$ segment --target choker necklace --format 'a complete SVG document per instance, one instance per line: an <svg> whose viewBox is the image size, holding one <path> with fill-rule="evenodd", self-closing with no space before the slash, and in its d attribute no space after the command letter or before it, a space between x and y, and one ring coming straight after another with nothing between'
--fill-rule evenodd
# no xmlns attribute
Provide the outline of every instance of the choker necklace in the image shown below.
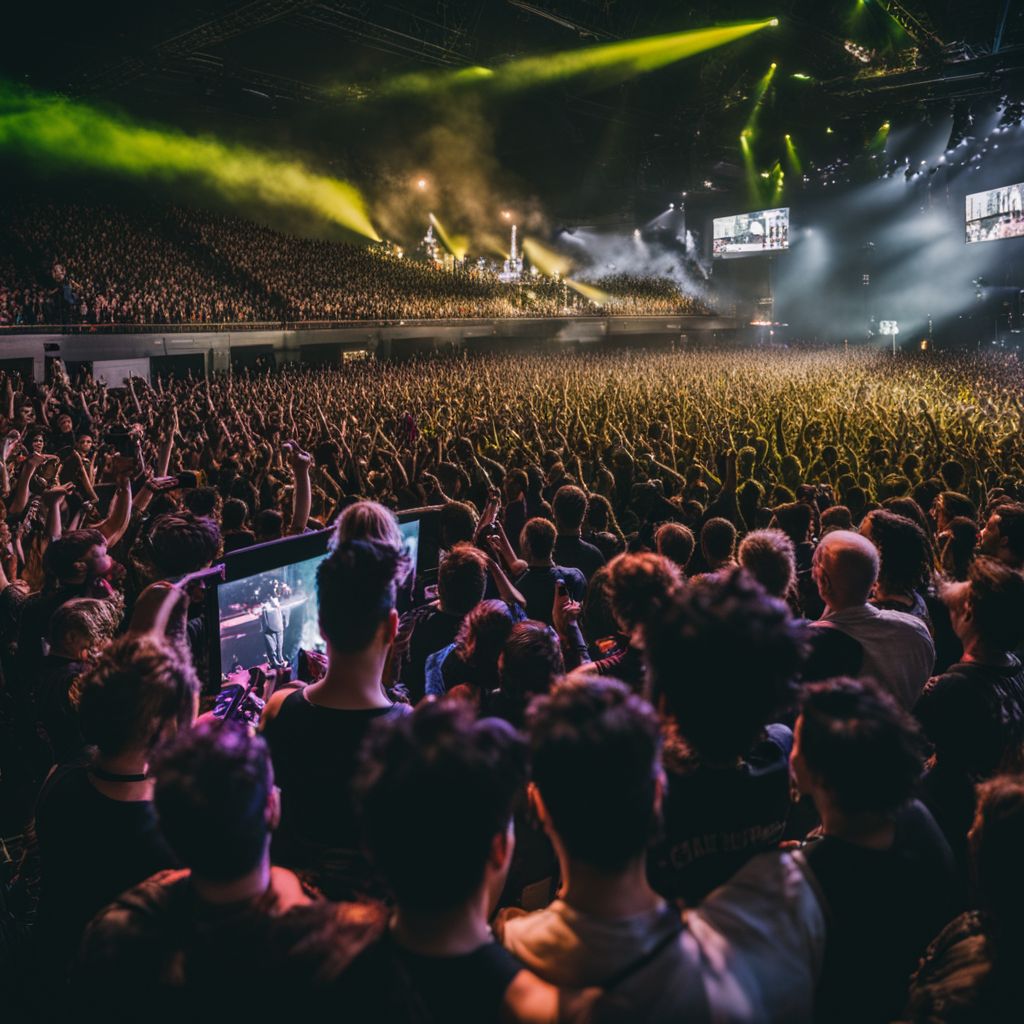
<svg viewBox="0 0 1024 1024"><path fill-rule="evenodd" d="M90 766L89 771L100 780L117 783L130 783L146 781L149 777L147 773L129 774L119 774L106 771L96 766Z"/></svg>

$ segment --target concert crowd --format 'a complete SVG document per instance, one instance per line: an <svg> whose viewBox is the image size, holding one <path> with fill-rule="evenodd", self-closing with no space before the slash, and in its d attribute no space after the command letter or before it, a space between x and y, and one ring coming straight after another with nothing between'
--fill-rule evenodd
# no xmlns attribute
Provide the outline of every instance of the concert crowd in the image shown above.
<svg viewBox="0 0 1024 1024"><path fill-rule="evenodd" d="M1024 446L1024 366L1004 354L890 358L874 351L636 351L447 356L105 386L54 363L49 381L0 380L0 667L0 836L9 861L0 890L0 990L15 1019L441 1021L1006 1022L1019 1016L1015 973L1024 952ZM251 716L224 713L223 678L211 678L202 575L228 553L322 529L333 531L315 583L324 652L304 651L282 668L281 646L257 675L264 698ZM241 241L239 224L192 225L236 253L235 270L290 303L293 252ZM412 567L396 513L435 523L441 559ZM261 614L265 635L284 629L273 601ZM317 309L342 301L325 271Z"/></svg>
<svg viewBox="0 0 1024 1024"><path fill-rule="evenodd" d="M618 273L598 283L597 303L549 276L525 274L521 282L501 282L493 271L474 269L445 270L424 259L402 258L395 249L292 236L236 217L171 206L141 214L110 206L27 202L0 206L0 328L43 325L298 324L370 320L700 313L707 307L667 279Z"/></svg>

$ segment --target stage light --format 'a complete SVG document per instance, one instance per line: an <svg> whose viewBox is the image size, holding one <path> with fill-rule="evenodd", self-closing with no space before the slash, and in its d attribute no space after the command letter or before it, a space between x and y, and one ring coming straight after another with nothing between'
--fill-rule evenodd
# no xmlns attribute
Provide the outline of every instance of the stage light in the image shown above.
<svg viewBox="0 0 1024 1024"><path fill-rule="evenodd" d="M762 105L776 70L777 65L773 62L757 84L753 92L753 103L745 130L753 131Z"/></svg>
<svg viewBox="0 0 1024 1024"><path fill-rule="evenodd" d="M805 73L798 72L792 74L790 78L796 79L802 81L813 81L812 76Z"/></svg>
<svg viewBox="0 0 1024 1024"><path fill-rule="evenodd" d="M785 134L785 146L787 158L792 171L799 176L803 175L802 165L800 160L794 143L790 134Z"/></svg>
<svg viewBox="0 0 1024 1024"><path fill-rule="evenodd" d="M778 18L771 18L768 23L770 27L778 27L779 23L780 23Z"/></svg>
<svg viewBox="0 0 1024 1024"><path fill-rule="evenodd" d="M430 212L429 217L430 222L434 227L443 245L457 260L463 260L468 252L468 239L463 236L449 234L434 213Z"/></svg>
<svg viewBox="0 0 1024 1024"><path fill-rule="evenodd" d="M419 178L416 183L417 189L421 191L425 191L428 185L427 179L423 178Z"/></svg>
<svg viewBox="0 0 1024 1024"><path fill-rule="evenodd" d="M890 121L884 121L868 144L867 149L869 153L877 154L885 149L890 129Z"/></svg>
<svg viewBox="0 0 1024 1024"><path fill-rule="evenodd" d="M826 134L833 134L833 129L830 127L826 127Z"/></svg>
<svg viewBox="0 0 1024 1024"><path fill-rule="evenodd" d="M66 97L19 88L0 82L0 153L8 151L27 164L39 169L69 169L148 181L172 182L202 188L230 203L299 211L380 242L358 189L347 182L319 173L296 158L217 139L211 135L197 136L136 121Z"/></svg>
<svg viewBox="0 0 1024 1024"><path fill-rule="evenodd" d="M777 67L777 64L773 61L770 65L770 69L774 71Z"/></svg>

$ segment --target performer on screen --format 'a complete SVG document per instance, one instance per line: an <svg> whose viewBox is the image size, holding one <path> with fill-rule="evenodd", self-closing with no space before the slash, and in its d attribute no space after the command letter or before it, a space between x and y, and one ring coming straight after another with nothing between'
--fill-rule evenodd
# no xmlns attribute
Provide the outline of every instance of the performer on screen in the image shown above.
<svg viewBox="0 0 1024 1024"><path fill-rule="evenodd" d="M281 598L288 595L288 587L277 580L273 580L269 596L261 604L259 610L260 629L263 635L269 663L272 668L283 668L288 665L284 657L284 638L289 619L290 610L281 604Z"/></svg>

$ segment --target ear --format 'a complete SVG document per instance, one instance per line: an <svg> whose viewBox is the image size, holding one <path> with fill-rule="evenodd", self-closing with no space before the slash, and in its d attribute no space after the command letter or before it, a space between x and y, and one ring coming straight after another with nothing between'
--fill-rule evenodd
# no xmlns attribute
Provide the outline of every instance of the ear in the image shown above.
<svg viewBox="0 0 1024 1024"><path fill-rule="evenodd" d="M515 844L514 819L510 818L506 829L494 836L492 840L489 856L489 865L496 871L504 871L510 862L514 852Z"/></svg>
<svg viewBox="0 0 1024 1024"><path fill-rule="evenodd" d="M399 622L399 615L396 609L392 608L389 612L387 620L383 623L382 628L384 631L384 642L389 645L393 643L397 635Z"/></svg>
<svg viewBox="0 0 1024 1024"><path fill-rule="evenodd" d="M279 826L281 818L281 791L277 785L273 785L270 790L268 796L265 813L265 819L270 832L276 831Z"/></svg>

